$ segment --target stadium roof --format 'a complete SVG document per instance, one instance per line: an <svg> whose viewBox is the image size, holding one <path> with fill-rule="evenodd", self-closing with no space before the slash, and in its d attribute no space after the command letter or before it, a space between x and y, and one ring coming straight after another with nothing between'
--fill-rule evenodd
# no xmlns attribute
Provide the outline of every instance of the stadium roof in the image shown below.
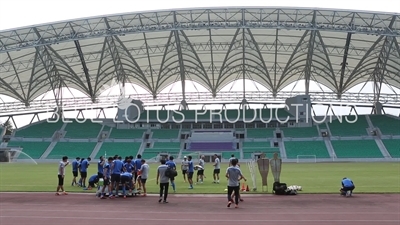
<svg viewBox="0 0 400 225"><path fill-rule="evenodd" d="M251 79L267 87L275 95L287 85L298 79L313 80L326 86L339 96L357 84L368 81L375 81L378 93L381 82L400 88L400 14L322 9L288 8L222 8L200 9L196 8L165 11L142 12L86 18L8 30L0 32L0 93L17 99L27 104L43 93L63 86L78 89L94 100L100 93L102 87L115 79L123 83L132 83L140 85L155 97L165 87L176 81L193 80L205 86L214 95L227 84L237 79ZM308 88L306 81L306 93Z"/></svg>

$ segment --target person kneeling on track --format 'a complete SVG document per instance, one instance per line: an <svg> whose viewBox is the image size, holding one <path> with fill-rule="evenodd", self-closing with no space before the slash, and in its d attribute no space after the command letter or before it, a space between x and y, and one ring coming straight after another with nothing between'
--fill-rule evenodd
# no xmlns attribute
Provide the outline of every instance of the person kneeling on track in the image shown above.
<svg viewBox="0 0 400 225"><path fill-rule="evenodd" d="M84 190L92 190L92 188L95 188L99 181L99 177L98 174L95 174L90 177L88 182L89 184L87 188L84 188Z"/></svg>
<svg viewBox="0 0 400 225"><path fill-rule="evenodd" d="M121 183L122 187L123 197L126 198L126 189L128 186L130 194L132 191L133 183L132 178L133 180L133 176L132 173L126 172L125 172L121 174Z"/></svg>
<svg viewBox="0 0 400 225"><path fill-rule="evenodd" d="M352 193L355 188L355 186L353 182L350 178L345 178L347 177L343 178L341 184L342 184L342 188L340 190L342 196L346 196L347 197L352 196Z"/></svg>

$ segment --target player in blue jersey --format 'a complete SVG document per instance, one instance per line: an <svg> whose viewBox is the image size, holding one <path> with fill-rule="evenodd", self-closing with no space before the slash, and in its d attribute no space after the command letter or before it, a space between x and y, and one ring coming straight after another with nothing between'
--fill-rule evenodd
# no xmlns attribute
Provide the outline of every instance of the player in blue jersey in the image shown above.
<svg viewBox="0 0 400 225"><path fill-rule="evenodd" d="M167 160L166 165L170 168L174 170L176 170L176 165L174 161L174 157L172 156L170 156L168 162ZM174 183L175 178L170 178L171 184L172 187L174 192L176 192L175 181Z"/></svg>
<svg viewBox="0 0 400 225"><path fill-rule="evenodd" d="M86 188L86 182L87 174L87 170L90 164L91 159L89 156L88 158L83 160L80 166L81 176L82 179L81 183L83 188Z"/></svg>
<svg viewBox="0 0 400 225"><path fill-rule="evenodd" d="M78 169L80 158L81 157L77 157L72 163L72 170L73 178L71 186L77 185L78 184L76 178L77 180L78 175L79 167Z"/></svg>
<svg viewBox="0 0 400 225"><path fill-rule="evenodd" d="M96 187L96 185L99 181L99 176L96 174L95 174L91 176L88 181L88 185L87 189L84 190L92 190L92 188ZM102 173L103 175L103 172Z"/></svg>
<svg viewBox="0 0 400 225"><path fill-rule="evenodd" d="M343 178L341 183L342 185L342 187L340 191L341 193L341 195L348 197L352 196L352 193L355 188L354 182L349 178L345 178L347 177Z"/></svg>
<svg viewBox="0 0 400 225"><path fill-rule="evenodd" d="M134 178L136 182L137 180L138 188L136 189L141 190L141 185L142 187L141 181L142 180L138 179L138 174L139 176L138 172L140 169L142 164L141 162L142 156L139 154L138 153L136 160L135 158L134 166L135 164L134 169L135 173L134 174L135 177Z"/></svg>
<svg viewBox="0 0 400 225"><path fill-rule="evenodd" d="M192 160L192 156L188 156L188 174L187 176L190 187L189 185L189 189L193 189L193 179L194 169L194 165Z"/></svg>
<svg viewBox="0 0 400 225"><path fill-rule="evenodd" d="M114 190L115 187L115 193L112 197L111 195L110 198L115 198L115 196L118 196L119 188L119 184L121 179L121 175L123 171L123 162L121 161L121 157L118 157L118 158L114 160L111 166L111 172L112 170L111 177L111 190Z"/></svg>
<svg viewBox="0 0 400 225"><path fill-rule="evenodd" d="M103 178L103 169L105 162L105 160L103 156L100 156L98 163L98 170L97 174L99 179L102 178Z"/></svg>
<svg viewBox="0 0 400 225"><path fill-rule="evenodd" d="M121 174L121 183L122 187L123 197L126 198L126 188L129 187L129 192L132 192L133 183L132 181L133 177L132 173L126 172L125 172Z"/></svg>
<svg viewBox="0 0 400 225"><path fill-rule="evenodd" d="M111 183L110 181L111 177L111 173L112 173L111 169L111 165L113 161L113 158L111 157L109 157L107 162L104 164L103 173L103 180L104 178L103 186L101 192L101 198L104 199L105 199L105 192L106 188L108 189L110 197L111 197L112 193L112 189L110 185Z"/></svg>
<svg viewBox="0 0 400 225"><path fill-rule="evenodd" d="M133 164L131 159L129 158L127 159L126 160L126 161L124 165L124 171L129 173L134 174L134 164Z"/></svg>

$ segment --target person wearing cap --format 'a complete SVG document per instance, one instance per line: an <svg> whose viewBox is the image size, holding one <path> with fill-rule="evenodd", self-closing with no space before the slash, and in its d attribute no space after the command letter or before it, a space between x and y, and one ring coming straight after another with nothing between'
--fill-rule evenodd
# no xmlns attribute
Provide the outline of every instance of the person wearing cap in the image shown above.
<svg viewBox="0 0 400 225"><path fill-rule="evenodd" d="M342 180L341 185L342 183L342 188L340 189L341 195L348 197L352 195L352 193L355 188L355 186L353 182L350 178L344 177Z"/></svg>
<svg viewBox="0 0 400 225"><path fill-rule="evenodd" d="M186 176L189 164L189 163L186 156L185 155L181 165L182 174L184 179L185 184L186 182Z"/></svg>

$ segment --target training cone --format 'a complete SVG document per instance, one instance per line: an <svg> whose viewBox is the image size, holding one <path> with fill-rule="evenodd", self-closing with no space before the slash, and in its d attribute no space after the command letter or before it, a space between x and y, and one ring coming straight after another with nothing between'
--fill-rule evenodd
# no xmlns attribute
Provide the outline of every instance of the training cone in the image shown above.
<svg viewBox="0 0 400 225"><path fill-rule="evenodd" d="M241 191L245 191L245 189L246 191L245 186L243 182L241 189Z"/></svg>
<svg viewBox="0 0 400 225"><path fill-rule="evenodd" d="M251 191L250 190L248 185L247 184L246 191L247 192Z"/></svg>

